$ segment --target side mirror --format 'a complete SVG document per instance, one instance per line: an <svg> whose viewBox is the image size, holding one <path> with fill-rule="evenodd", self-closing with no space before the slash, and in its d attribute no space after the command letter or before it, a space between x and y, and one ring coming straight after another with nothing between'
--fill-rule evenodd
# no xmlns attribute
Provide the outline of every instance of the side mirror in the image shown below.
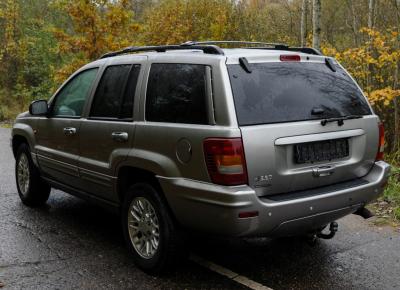
<svg viewBox="0 0 400 290"><path fill-rule="evenodd" d="M48 104L46 100L36 100L31 103L29 107L29 112L31 115L38 116L43 116L47 115L48 111Z"/></svg>

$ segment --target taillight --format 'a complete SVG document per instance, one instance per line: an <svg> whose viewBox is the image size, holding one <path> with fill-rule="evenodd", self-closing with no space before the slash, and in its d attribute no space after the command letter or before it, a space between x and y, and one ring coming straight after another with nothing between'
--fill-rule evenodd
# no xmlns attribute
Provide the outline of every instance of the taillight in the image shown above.
<svg viewBox="0 0 400 290"><path fill-rule="evenodd" d="M378 151L376 157L376 161L378 161L383 160L384 156L384 128L383 123L380 123L379 126L379 138Z"/></svg>
<svg viewBox="0 0 400 290"><path fill-rule="evenodd" d="M204 141L204 150L207 169L213 183L224 185L232 185L247 184L247 173L242 138L210 138L205 140Z"/></svg>
<svg viewBox="0 0 400 290"><path fill-rule="evenodd" d="M299 55L280 55L280 60L283 61L300 61L301 59Z"/></svg>

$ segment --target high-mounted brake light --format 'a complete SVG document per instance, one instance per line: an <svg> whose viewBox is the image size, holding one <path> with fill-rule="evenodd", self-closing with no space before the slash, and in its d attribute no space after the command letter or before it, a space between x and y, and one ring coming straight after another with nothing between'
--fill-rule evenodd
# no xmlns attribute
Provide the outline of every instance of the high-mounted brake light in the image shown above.
<svg viewBox="0 0 400 290"><path fill-rule="evenodd" d="M231 185L248 184L247 175L246 164L242 140L241 138L209 138L204 141L204 150L207 169L213 183L224 185Z"/></svg>
<svg viewBox="0 0 400 290"><path fill-rule="evenodd" d="M383 123L381 123L377 126L379 126L379 136L378 151L376 157L376 161L378 161L383 160L384 156L384 147L385 143L384 136L384 127Z"/></svg>
<svg viewBox="0 0 400 290"><path fill-rule="evenodd" d="M280 55L280 60L283 61L300 61L301 59L299 55Z"/></svg>

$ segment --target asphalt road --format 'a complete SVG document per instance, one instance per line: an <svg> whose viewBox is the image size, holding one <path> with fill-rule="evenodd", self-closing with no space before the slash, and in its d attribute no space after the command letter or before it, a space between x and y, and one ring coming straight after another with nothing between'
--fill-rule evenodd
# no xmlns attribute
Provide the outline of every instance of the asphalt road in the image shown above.
<svg viewBox="0 0 400 290"><path fill-rule="evenodd" d="M22 205L17 195L14 178L14 161L9 145L10 130L0 128L0 288L9 289L129 289L246 289L243 285L189 260L180 266L175 273L160 277L153 277L145 274L134 266L125 249L118 217L88 203L59 191L53 191L46 207L38 209L31 209ZM195 255L231 270L258 283L274 289L400 289L400 234L393 229L376 227L356 216L350 216L339 221L339 231L333 240L320 240L313 248L301 239L281 239L277 240L259 239L239 239L221 240L213 238L193 238L190 247Z"/></svg>

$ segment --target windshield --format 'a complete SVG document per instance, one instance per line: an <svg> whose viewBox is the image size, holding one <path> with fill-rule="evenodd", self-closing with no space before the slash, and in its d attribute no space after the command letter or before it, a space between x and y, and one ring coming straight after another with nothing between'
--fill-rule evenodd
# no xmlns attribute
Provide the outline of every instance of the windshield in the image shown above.
<svg viewBox="0 0 400 290"><path fill-rule="evenodd" d="M336 73L323 63L287 62L278 62L276 63L262 63L250 64L252 72L248 74L239 64L228 65L228 70L232 87L237 116L239 125L249 125L299 121L346 116L351 115L370 115L371 111L362 93L354 82L342 68L335 64Z"/></svg>

